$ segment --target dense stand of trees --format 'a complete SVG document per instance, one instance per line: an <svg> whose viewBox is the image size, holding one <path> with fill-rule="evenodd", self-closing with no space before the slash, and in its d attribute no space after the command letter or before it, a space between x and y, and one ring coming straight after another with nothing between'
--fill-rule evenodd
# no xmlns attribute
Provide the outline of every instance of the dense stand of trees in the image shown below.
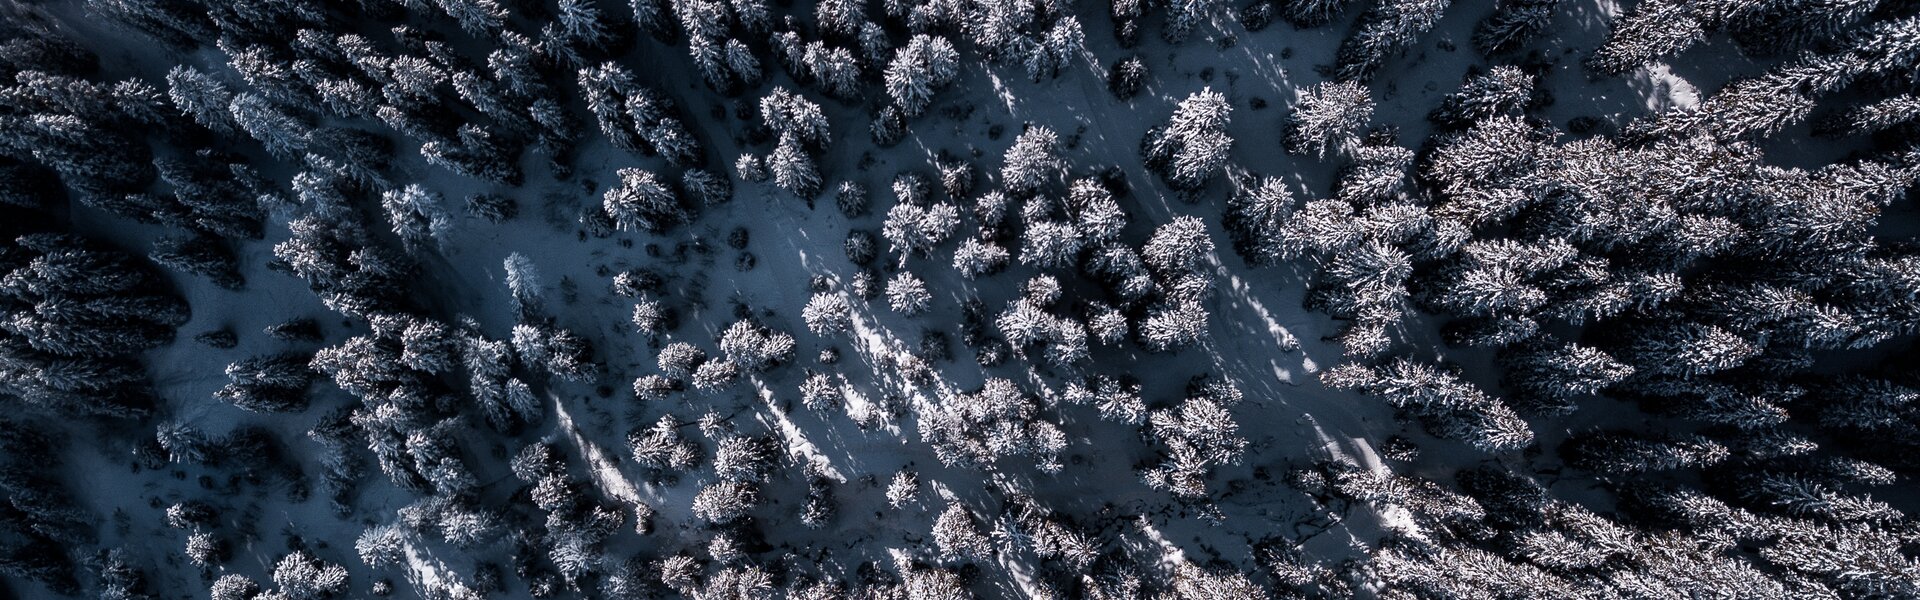
<svg viewBox="0 0 1920 600"><path fill-rule="evenodd" d="M158 598L172 551L135 544L130 518L109 534L86 490L61 469L69 446L96 443L144 470L199 475L200 498L150 502L213 598L323 599L392 594L397 577L438 596L961 598L1007 560L1036 565L1024 583L1056 597L1920 597L1915 521L1901 510L1920 465L1920 382L1907 372L1920 322L1920 255L1901 222L1920 174L1920 17L1899 3L1702 3L1650 0L1629 7L1577 61L1594 82L1679 59L1721 34L1758 66L1692 103L1606 126L1551 123L1546 48L1561 2L1504 0L1472 18L1471 43L1487 60L1426 112L1428 139L1410 140L1374 104L1391 74L1459 5L1443 0L1112 1L1102 8L1017 0L766 3L761 0L248 2L88 0L85 14L138 37L77 41L27 6L0 33L0 365L0 573L13 593ZM1307 307L1338 321L1338 357L1315 384L1389 407L1406 426L1371 455L1248 465L1278 404L1223 373L1199 374L1178 392L1140 378L1216 351L1221 273L1240 268L1287 286L1302 272ZM1031 493L1022 477L1072 480L1091 454L1131 470L1136 497L1252 532L1277 528L1228 520L1220 502L1247 483L1222 473L1277 475L1318 518L1343 519L1362 506L1379 515L1379 535L1353 541L1353 558L1317 556L1283 534L1256 541L1249 565L1152 555L1147 515L1068 512ZM649 240L646 264L603 276L624 343L572 314L582 281L544 282L532 257L512 252L498 265L512 322L497 330L449 311L431 287L470 223L520 227L524 186L549 180L582 190L580 203L540 207L588 236ZM1250 35L1280 18L1298 27L1347 26L1322 82L1302 82L1275 131L1237 140L1235 84L1192 90L1158 78L1154 52L1098 57L1087 40L1103 8L1120 46L1187 43L1234 15ZM1119 107L1170 99L1140 115L1139 168L1085 164L1073 122L1026 122L992 148L891 163L845 153L921 154L933 120L965 120L968 77L979 68L1044 84L1080 72L1103 80ZM728 318L703 293L716 251L754 269L747 228L710 245L702 215L769 185L776 203L832 197L846 262L808 282L796 322L736 297ZM930 461L879 478L850 479L742 405L788 420L846 418L866 431L911 432ZM333 315L238 333L218 323L183 340L197 293L250 294L286 281L305 285ZM311 464L332 509L365 531L323 543L294 536L258 570L235 559L238 544L259 552L259 501L307 502ZM782 545L868 514L925 528L891 563L844 568ZM215 356L211 400L240 409L229 431L207 431L147 366L162 352ZM624 446L578 451L580 396L626 401ZM144 43L192 61L153 74L101 61ZM1251 171L1238 159L1283 151L1285 164L1327 163L1330 181ZM683 491L687 506L655 507L610 474ZM461 576L422 582L406 573L424 548ZM365 519L361 492L390 484L400 507ZM1184 201L1164 220L1135 214L1160 192ZM605 148L624 155L610 172L575 172ZM983 482L983 496L950 495L950 476ZM441 182L475 188L456 212ZM107 222L144 235L108 236L79 222ZM697 74L693 89L658 73ZM1791 160L1778 148L1819 142Z"/></svg>

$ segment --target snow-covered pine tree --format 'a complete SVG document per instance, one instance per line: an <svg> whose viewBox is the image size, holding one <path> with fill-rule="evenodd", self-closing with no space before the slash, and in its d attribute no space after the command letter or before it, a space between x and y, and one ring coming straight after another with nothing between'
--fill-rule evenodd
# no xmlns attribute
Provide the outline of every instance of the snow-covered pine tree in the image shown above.
<svg viewBox="0 0 1920 600"><path fill-rule="evenodd" d="M665 231L689 218L689 212L682 204L677 194L650 171L637 168L619 169L620 186L608 188L603 197L603 208L617 226L622 229L637 229L653 232Z"/></svg>
<svg viewBox="0 0 1920 600"><path fill-rule="evenodd" d="M1518 49L1545 33L1561 0L1503 0L1496 3L1495 11L1477 24L1472 38L1475 46L1483 54L1489 56Z"/></svg>
<svg viewBox="0 0 1920 600"><path fill-rule="evenodd" d="M1533 443L1533 434L1528 425L1497 399L1487 396L1471 383L1431 366L1396 357L1390 362L1378 367L1367 367L1352 362L1329 370L1320 375L1322 382L1331 388L1355 390L1379 398L1421 420L1427 429L1436 435L1459 440L1487 452L1507 452L1517 450Z"/></svg>
<svg viewBox="0 0 1920 600"><path fill-rule="evenodd" d="M1008 251L991 242L984 242L977 239L969 238L961 243L954 253L953 266L965 279L975 279L996 274L1005 268L1009 261L1010 255Z"/></svg>
<svg viewBox="0 0 1920 600"><path fill-rule="evenodd" d="M1009 193L1017 197L1025 197L1033 194L1049 183L1058 179L1065 166L1064 161L1060 156L1060 144L1057 135L1051 129L1038 125L1030 125L1017 138L1005 154L1001 171L1002 184Z"/></svg>
<svg viewBox="0 0 1920 600"><path fill-rule="evenodd" d="M1358 141L1358 134L1372 115L1374 104L1366 87L1360 83L1348 81L1318 83L1304 91L1287 121L1283 138L1284 147L1293 154L1309 154L1324 159L1329 151L1350 147Z"/></svg>
<svg viewBox="0 0 1920 600"><path fill-rule="evenodd" d="M1376 5L1361 17L1356 28L1342 42L1336 54L1336 73L1341 81L1366 81L1392 56L1414 45L1418 38L1431 29L1450 5L1452 0L1386 0Z"/></svg>
<svg viewBox="0 0 1920 600"><path fill-rule="evenodd" d="M1108 89L1116 98L1123 101L1130 100L1144 88L1148 70L1145 64L1138 55L1132 55L1115 62L1110 68L1107 80Z"/></svg>
<svg viewBox="0 0 1920 600"><path fill-rule="evenodd" d="M1428 117L1431 121L1444 127L1462 128L1476 121L1497 115L1512 115L1524 109L1530 100L1533 91L1534 77L1517 67L1509 65L1491 67L1486 73L1469 78L1459 91L1448 95Z"/></svg>
<svg viewBox="0 0 1920 600"><path fill-rule="evenodd" d="M992 541L980 528L965 507L958 504L950 504L935 520L931 533L936 545L944 556L958 559L975 560L987 560L994 555L994 547Z"/></svg>
<svg viewBox="0 0 1920 600"><path fill-rule="evenodd" d="M1349 0L1277 0L1280 4L1280 11L1283 17L1298 28L1313 28L1329 24L1349 4Z"/></svg>
<svg viewBox="0 0 1920 600"><path fill-rule="evenodd" d="M233 122L264 146L268 152L281 159L291 159L299 155L306 147L310 126L267 99L257 95L243 92L235 95L227 107Z"/></svg>
<svg viewBox="0 0 1920 600"><path fill-rule="evenodd" d="M1181 102L1168 122L1149 131L1143 144L1143 159L1147 166L1160 174L1170 187L1183 190L1197 189L1226 164L1233 141L1226 129L1231 113L1231 106L1222 94L1207 88L1189 96Z"/></svg>
<svg viewBox="0 0 1920 600"><path fill-rule="evenodd" d="M444 198L437 192L431 191L417 184L409 184L403 188L384 192L381 197L381 204L386 213L393 232L406 244L409 251L417 253L429 247L439 247L446 243L453 224L452 218L444 205Z"/></svg>
<svg viewBox="0 0 1920 600"><path fill-rule="evenodd" d="M762 119L766 126L784 140L790 137L800 143L802 147L812 151L824 150L831 137L829 123L820 106L804 97L785 88L776 86L767 96L760 98L759 107Z"/></svg>
<svg viewBox="0 0 1920 600"><path fill-rule="evenodd" d="M780 187L812 204L812 199L820 193L822 185L821 176L813 159L804 149L803 145L797 137L790 135L782 135L774 151L768 156L766 163L774 182Z"/></svg>
<svg viewBox="0 0 1920 600"><path fill-rule="evenodd" d="M924 281L910 271L902 270L889 280L886 286L886 294L890 307L895 311L907 316L915 316L924 312L931 306L933 298Z"/></svg>
<svg viewBox="0 0 1920 600"><path fill-rule="evenodd" d="M882 228L882 236L889 242L891 249L904 255L926 255L946 242L959 224L958 207L944 202L925 207L903 202L890 209Z"/></svg>
<svg viewBox="0 0 1920 600"><path fill-rule="evenodd" d="M1251 267L1273 266L1293 256L1284 241L1284 228L1294 209L1294 199L1284 180L1276 177L1261 177L1252 185L1239 190L1229 199L1222 223L1231 236L1235 252Z"/></svg>
<svg viewBox="0 0 1920 600"><path fill-rule="evenodd" d="M223 288L239 291L246 283L238 270L238 263L231 250L220 240L212 236L198 234L187 236L162 238L154 242L154 248L148 255L154 262L173 269L205 278Z"/></svg>
<svg viewBox="0 0 1920 600"><path fill-rule="evenodd" d="M233 132L236 124L230 109L233 93L226 84L192 67L182 65L174 67L168 74L169 97L177 108L202 126L217 133L226 134Z"/></svg>
<svg viewBox="0 0 1920 600"><path fill-rule="evenodd" d="M884 73L885 87L895 106L908 118L919 117L930 105L934 94L954 82L958 75L959 53L946 38L922 33L913 37L894 54Z"/></svg>
<svg viewBox="0 0 1920 600"><path fill-rule="evenodd" d="M1707 466L1725 459L1730 455L1726 447L1702 436L1676 436L1652 435L1622 431L1604 431L1582 434L1569 439L1560 449L1571 466L1609 476L1634 476L1650 472Z"/></svg>
<svg viewBox="0 0 1920 600"><path fill-rule="evenodd" d="M306 390L316 376L308 367L311 356L283 353L255 357L231 364L225 370L230 383L214 393L215 397L226 401L246 410L258 412L297 412L305 409L308 401Z"/></svg>
<svg viewBox="0 0 1920 600"><path fill-rule="evenodd" d="M1632 12L1614 19L1610 37L1582 62L1585 67L1595 72L1608 75L1620 75L1687 48L1704 40L1707 33L1692 3L1669 0L1656 0L1636 5Z"/></svg>
<svg viewBox="0 0 1920 600"><path fill-rule="evenodd" d="M1178 45L1183 43L1197 25L1210 19L1218 8L1218 3L1214 0L1169 0L1162 5L1166 9L1162 32L1162 38L1169 44Z"/></svg>
<svg viewBox="0 0 1920 600"><path fill-rule="evenodd" d="M827 336L844 332L851 326L851 304L843 294L827 292L815 293L803 308L802 317L809 330L818 335Z"/></svg>

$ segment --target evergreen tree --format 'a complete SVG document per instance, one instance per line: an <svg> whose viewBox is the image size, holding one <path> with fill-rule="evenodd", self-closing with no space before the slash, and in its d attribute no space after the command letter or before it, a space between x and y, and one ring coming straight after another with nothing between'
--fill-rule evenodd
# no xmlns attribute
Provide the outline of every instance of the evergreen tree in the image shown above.
<svg viewBox="0 0 1920 600"><path fill-rule="evenodd" d="M1599 392L1633 374L1635 370L1597 349L1576 344L1567 344L1557 348L1542 343L1511 348L1500 353L1499 359L1504 371L1502 385L1515 392L1523 407L1546 412L1570 411L1575 405L1573 401L1580 396Z"/></svg>
<svg viewBox="0 0 1920 600"><path fill-rule="evenodd" d="M821 190L822 183L820 174L814 160L803 148L797 137L783 135L772 154L766 160L767 166L776 185L808 201L809 205Z"/></svg>
<svg viewBox="0 0 1920 600"><path fill-rule="evenodd" d="M1057 77L1077 59L1082 59L1085 53L1085 34L1078 19L1072 15L1061 15L1040 37L1029 53L1025 62L1028 77L1035 82Z"/></svg>
<svg viewBox="0 0 1920 600"><path fill-rule="evenodd" d="M1460 440L1486 452L1505 452L1519 449L1533 443L1533 434L1525 422L1498 400L1487 396L1471 384L1455 376L1403 358L1397 358L1383 366L1371 368L1355 364L1342 365L1322 374L1321 379L1324 384L1337 389L1353 389L1384 400L1399 410L1420 419L1429 430L1437 435Z"/></svg>
<svg viewBox="0 0 1920 600"><path fill-rule="evenodd" d="M230 383L215 393L216 397L232 403L241 408L257 412L296 412L304 410L307 405L306 389L314 379L314 374L308 367L309 357L291 354L281 354L255 357L229 365L226 370Z"/></svg>
<svg viewBox="0 0 1920 600"><path fill-rule="evenodd" d="M229 108L233 99L233 93L225 84L214 78L190 67L182 65L174 67L168 74L169 96L175 106L201 126L218 133L227 134L233 132L235 125L234 117Z"/></svg>
<svg viewBox="0 0 1920 600"><path fill-rule="evenodd" d="M1473 43L1485 56L1515 50L1544 34L1559 4L1559 0L1504 0L1496 4L1496 10L1477 24L1473 36Z"/></svg>
<svg viewBox="0 0 1920 600"><path fill-rule="evenodd" d="M1494 67L1484 74L1469 78L1458 92L1448 95L1436 109L1429 115L1429 119L1442 126L1462 126L1496 115L1511 114L1525 107L1532 93L1533 77L1516 67L1504 65Z"/></svg>
<svg viewBox="0 0 1920 600"><path fill-rule="evenodd" d="M1145 64L1137 54L1117 61L1110 67L1107 82L1109 91L1118 99L1123 101L1130 100L1143 89L1148 70Z"/></svg>
<svg viewBox="0 0 1920 600"><path fill-rule="evenodd" d="M922 280L910 272L903 270L890 279L886 286L886 293L890 307L895 311L908 316L915 316L924 312L930 307L933 297Z"/></svg>
<svg viewBox="0 0 1920 600"><path fill-rule="evenodd" d="M1333 21L1349 2L1346 0L1282 0L1281 5L1281 14L1298 28L1309 28L1322 26Z"/></svg>
<svg viewBox="0 0 1920 600"><path fill-rule="evenodd" d="M1249 266L1260 267L1276 265L1294 254L1285 244L1284 229L1294 208L1295 201L1285 182L1278 178L1265 177L1258 180L1257 185L1242 189L1230 197L1221 225L1231 234L1234 250Z"/></svg>
<svg viewBox="0 0 1920 600"><path fill-rule="evenodd" d="M488 130L468 123L456 129L456 140L430 140L421 146L421 153L427 162L467 176L502 185L517 186L525 178L517 163L518 156L494 139L494 134Z"/></svg>
<svg viewBox="0 0 1920 600"><path fill-rule="evenodd" d="M837 185L835 197L837 207L843 215L849 219L859 218L869 213L871 203L866 186L857 182L847 181Z"/></svg>
<svg viewBox="0 0 1920 600"><path fill-rule="evenodd" d="M1058 137L1053 131L1043 126L1030 125L1016 140L1006 153L1001 173L1002 182L1008 193L1023 197L1033 194L1050 181L1056 178L1064 167L1064 162L1061 158Z"/></svg>
<svg viewBox="0 0 1920 600"><path fill-rule="evenodd" d="M742 518L760 502L760 495L758 487L751 483L724 480L704 486L695 497L692 504L694 513L701 518L716 524L726 524Z"/></svg>
<svg viewBox="0 0 1920 600"><path fill-rule="evenodd" d="M844 332L851 326L851 305L844 295L824 292L814 294L802 311L802 316L809 330L818 335L826 336Z"/></svg>
<svg viewBox="0 0 1920 600"><path fill-rule="evenodd" d="M620 186L607 189L603 197L603 208L612 217L616 226L622 229L638 229L650 232L664 232L679 223L688 220L690 216L673 190L658 179L652 172L637 168L625 168L618 171Z"/></svg>
<svg viewBox="0 0 1920 600"><path fill-rule="evenodd" d="M720 349L730 361L749 371L763 371L791 360L794 352L795 342L790 334L774 330L749 320L739 320L723 332L717 342Z"/></svg>
<svg viewBox="0 0 1920 600"><path fill-rule="evenodd" d="M958 74L959 54L946 38L919 33L895 53L884 73L885 87L894 104L906 118L918 117L928 108L934 94L953 83Z"/></svg>
<svg viewBox="0 0 1920 600"><path fill-rule="evenodd" d="M954 253L954 267L965 279L973 279L990 276L1004 270L1011 256L1006 250L992 243L970 238L962 242Z"/></svg>
<svg viewBox="0 0 1920 600"><path fill-rule="evenodd" d="M238 271L237 261L230 249L217 239L207 235L190 235L192 236L162 238L154 242L154 248L148 255L154 262L173 269L209 279L214 284L229 290L239 290L244 287L244 280Z"/></svg>
<svg viewBox="0 0 1920 600"><path fill-rule="evenodd" d="M762 118L767 127L778 135L783 142L790 137L804 147L813 150L824 149L831 137L829 123L819 105L782 87L777 87L759 101L759 106Z"/></svg>
<svg viewBox="0 0 1920 600"><path fill-rule="evenodd" d="M1617 476L1641 475L1647 472L1699 467L1716 463L1728 457L1728 449L1706 438L1697 436L1683 437L1654 436L1625 432L1596 432L1582 435L1568 440L1561 450L1570 465L1604 475Z"/></svg>
<svg viewBox="0 0 1920 600"><path fill-rule="evenodd" d="M935 520L931 533L936 545L943 555L954 558L972 560L985 560L991 558L994 553L993 545L986 533L982 531L965 508L957 504L950 504Z"/></svg>
<svg viewBox="0 0 1920 600"><path fill-rule="evenodd" d="M1706 33L1691 4L1661 0L1637 5L1632 12L1614 20L1609 38L1582 63L1589 69L1606 75L1619 75L1648 64L1662 57L1676 53L1705 39Z"/></svg>
<svg viewBox="0 0 1920 600"><path fill-rule="evenodd" d="M452 220L444 205L443 197L416 184L410 184L402 189L388 191L382 194L381 202L394 232L412 251L417 252L428 246L444 246L452 227Z"/></svg>
<svg viewBox="0 0 1920 600"><path fill-rule="evenodd" d="M1318 83L1303 93L1287 122L1283 143L1288 151L1297 154L1313 154L1323 160L1329 150L1345 148L1353 144L1373 112L1374 105L1366 86L1350 81Z"/></svg>
<svg viewBox="0 0 1920 600"><path fill-rule="evenodd" d="M1148 167L1158 172L1169 185L1177 189L1198 189L1227 162L1233 139L1224 131L1232 111L1224 96L1208 88L1192 95L1182 101L1168 122L1149 131L1143 145L1143 159Z"/></svg>
<svg viewBox="0 0 1920 600"><path fill-rule="evenodd" d="M278 593L294 600L321 600L338 596L346 591L349 581L347 570L341 566L320 560L303 551L297 551L282 557L277 563L272 574Z"/></svg>
<svg viewBox="0 0 1920 600"><path fill-rule="evenodd" d="M959 224L959 210L952 204L942 203L927 207L903 202L890 209L882 229L882 236L889 242L891 249L904 255L927 255L947 241Z"/></svg>
<svg viewBox="0 0 1920 600"><path fill-rule="evenodd" d="M249 93L235 94L228 106L232 121L264 146L268 152L279 158L291 159L299 155L307 146L307 139L310 129L306 124L265 98Z"/></svg>
<svg viewBox="0 0 1920 600"><path fill-rule="evenodd" d="M1451 0L1389 0L1376 5L1361 17L1356 29L1343 40L1336 54L1337 74L1342 81L1363 81L1369 78L1393 55L1410 47L1438 21L1441 15L1451 4Z"/></svg>

